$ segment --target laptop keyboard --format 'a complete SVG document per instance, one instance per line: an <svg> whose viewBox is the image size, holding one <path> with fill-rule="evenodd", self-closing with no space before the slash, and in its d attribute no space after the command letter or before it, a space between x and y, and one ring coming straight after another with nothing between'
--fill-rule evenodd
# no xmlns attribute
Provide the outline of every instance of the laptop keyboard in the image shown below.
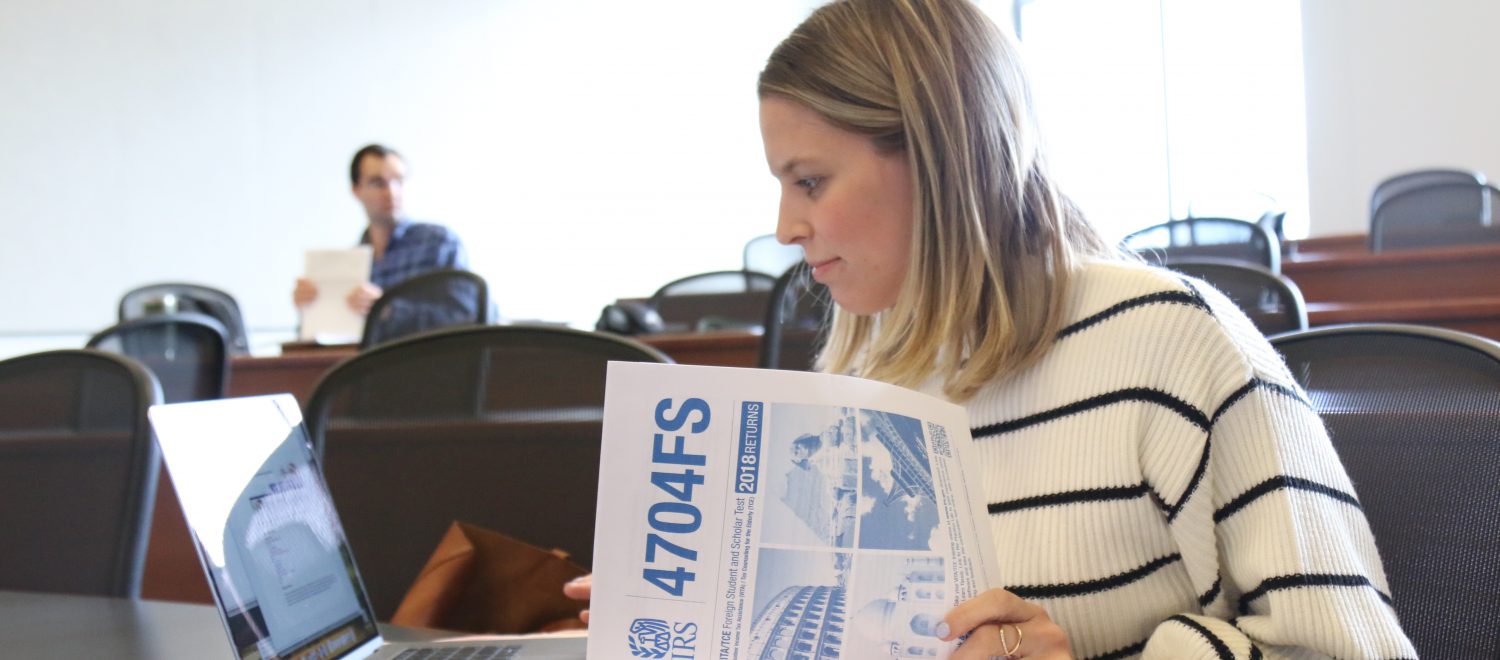
<svg viewBox="0 0 1500 660"><path fill-rule="evenodd" d="M408 649L399 654L394 660L502 660L514 658L521 648L519 645L499 647L495 646L475 646Z"/></svg>

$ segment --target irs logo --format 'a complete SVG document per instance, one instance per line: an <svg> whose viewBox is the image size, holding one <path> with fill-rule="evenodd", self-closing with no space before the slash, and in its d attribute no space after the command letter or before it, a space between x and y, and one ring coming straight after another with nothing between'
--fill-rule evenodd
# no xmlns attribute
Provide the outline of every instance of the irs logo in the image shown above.
<svg viewBox="0 0 1500 660"><path fill-rule="evenodd" d="M668 624L664 621L658 619L642 618L634 621L629 629L630 635L628 640L632 656L641 658L660 659L666 658L671 648L671 636Z"/></svg>
<svg viewBox="0 0 1500 660"><path fill-rule="evenodd" d="M669 625L666 621L650 618L637 618L632 623L628 639L631 655L640 658L675 660L691 660L696 658L696 641L698 624L677 622Z"/></svg>

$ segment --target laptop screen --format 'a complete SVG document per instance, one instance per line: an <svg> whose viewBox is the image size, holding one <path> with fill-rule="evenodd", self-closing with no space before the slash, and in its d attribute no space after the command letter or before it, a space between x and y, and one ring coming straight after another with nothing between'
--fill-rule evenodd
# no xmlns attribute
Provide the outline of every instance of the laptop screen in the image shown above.
<svg viewBox="0 0 1500 660"><path fill-rule="evenodd" d="M336 657L377 637L375 622L325 482L313 456L295 399L285 395L153 406L149 416L235 650L242 659L279 658L293 660Z"/></svg>

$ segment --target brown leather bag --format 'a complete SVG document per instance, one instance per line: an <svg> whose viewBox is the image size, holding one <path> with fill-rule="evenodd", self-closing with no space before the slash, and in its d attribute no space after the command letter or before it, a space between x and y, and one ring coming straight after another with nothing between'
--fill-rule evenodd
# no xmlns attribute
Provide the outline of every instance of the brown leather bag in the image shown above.
<svg viewBox="0 0 1500 660"><path fill-rule="evenodd" d="M454 522L408 591L391 620L393 624L478 633L516 634L585 628L577 614L588 605L568 598L561 593L563 584L588 572L568 559L562 550L545 551L496 532L460 522Z"/></svg>

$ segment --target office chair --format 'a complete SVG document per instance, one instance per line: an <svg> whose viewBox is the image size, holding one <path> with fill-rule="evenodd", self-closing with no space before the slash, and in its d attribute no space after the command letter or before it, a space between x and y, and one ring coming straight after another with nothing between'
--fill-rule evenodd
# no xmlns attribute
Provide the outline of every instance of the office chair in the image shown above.
<svg viewBox="0 0 1500 660"><path fill-rule="evenodd" d="M1280 244L1267 228L1256 223L1236 219L1203 217L1174 220L1137 231L1126 236L1122 243L1123 248L1141 255L1147 262L1158 265L1174 260L1205 258L1246 262L1261 266L1274 273L1280 273Z"/></svg>
<svg viewBox="0 0 1500 660"><path fill-rule="evenodd" d="M60 350L33 354L0 361L0 497L0 589L84 594L134 598L140 595L159 468L159 454L145 417L148 406L161 402L161 390L148 369L129 358L91 350Z"/></svg>
<svg viewBox="0 0 1500 660"><path fill-rule="evenodd" d="M334 367L315 387L304 416L353 547L361 554L361 568L372 604L381 620L388 620L449 525L456 520L491 529L543 548L561 548L583 566L591 564L606 365L609 360L671 362L662 352L625 338L555 327L527 326L470 326L438 330L377 346Z"/></svg>
<svg viewBox="0 0 1500 660"><path fill-rule="evenodd" d="M441 269L418 275L392 286L372 306L367 316L360 345L361 350L417 333L439 328L458 325L483 325L490 321L489 300L486 280L474 273L457 269Z"/></svg>
<svg viewBox="0 0 1500 660"><path fill-rule="evenodd" d="M1224 293L1246 314L1260 331L1266 336L1308 328L1306 305L1300 291L1289 278L1253 264L1223 260L1196 259L1192 260L1169 260L1164 266L1179 273L1203 280Z"/></svg>
<svg viewBox="0 0 1500 660"><path fill-rule="evenodd" d="M1495 222L1493 210L1500 192L1495 186L1469 182L1432 184L1406 189L1385 198L1372 217L1369 235L1371 252L1380 252L1384 250L1500 242L1500 225Z"/></svg>
<svg viewBox="0 0 1500 660"><path fill-rule="evenodd" d="M87 348L128 356L138 361L152 371L161 386L165 402L173 403L221 398L225 396L229 374L229 362L225 329L217 320L204 314L192 313L176 313L145 316L121 323L99 332L88 341Z"/></svg>
<svg viewBox="0 0 1500 660"><path fill-rule="evenodd" d="M776 282L776 277L761 272L741 270L706 272L677 279L663 286L654 293L647 304L660 315L664 331L697 331L755 327L763 321L768 298Z"/></svg>
<svg viewBox="0 0 1500 660"><path fill-rule="evenodd" d="M1255 221L1256 223L1266 229L1271 236L1280 244L1286 241L1285 230L1284 224L1286 213L1285 211L1268 211Z"/></svg>
<svg viewBox="0 0 1500 660"><path fill-rule="evenodd" d="M1386 200L1402 192L1432 185L1453 184L1484 185L1488 183L1485 174L1472 170L1450 169L1435 168L1411 171L1389 177L1377 184L1372 192L1370 202L1370 214L1372 219Z"/></svg>
<svg viewBox="0 0 1500 660"><path fill-rule="evenodd" d="M756 237L747 242L744 249L743 269L747 271L755 271L778 277L794 266L804 261L805 257L802 247L797 245L783 245L771 234Z"/></svg>
<svg viewBox="0 0 1500 660"><path fill-rule="evenodd" d="M1382 555L1395 609L1421 658L1497 658L1500 651L1500 505L1500 343L1454 330L1408 325L1358 324L1320 327L1271 339L1327 426L1334 445L1351 478Z"/></svg>
<svg viewBox="0 0 1500 660"><path fill-rule="evenodd" d="M133 320L151 314L182 312L197 312L213 317L224 327L230 355L245 355L249 353L247 333L240 309L235 299L227 292L207 286L185 283L159 283L136 288L123 295L118 307L118 321L123 322Z"/></svg>
<svg viewBox="0 0 1500 660"><path fill-rule="evenodd" d="M808 266L804 263L794 267L779 277L768 302L758 367L765 368L811 371L815 370L815 361L826 338L833 303L827 287L812 280Z"/></svg>

